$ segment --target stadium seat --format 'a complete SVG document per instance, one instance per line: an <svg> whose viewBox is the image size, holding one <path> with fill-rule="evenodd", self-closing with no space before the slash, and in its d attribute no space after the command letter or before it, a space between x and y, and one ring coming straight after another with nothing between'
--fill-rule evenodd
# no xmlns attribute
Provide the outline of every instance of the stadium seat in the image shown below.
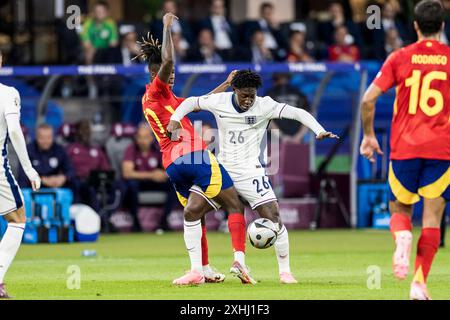
<svg viewBox="0 0 450 320"><path fill-rule="evenodd" d="M292 197L301 197L310 192L309 158L309 145L288 143L283 143L280 147L280 163L279 180L283 185L284 190L282 195L287 198Z"/></svg>
<svg viewBox="0 0 450 320"><path fill-rule="evenodd" d="M117 123L112 126L111 133L111 137L107 140L105 145L107 154L112 168L116 173L116 178L119 179L122 177L122 163L124 155L126 149L133 140L133 136L134 136L136 132L136 128L134 125L126 123Z"/></svg>
<svg viewBox="0 0 450 320"><path fill-rule="evenodd" d="M66 122L62 124L58 131L56 139L57 143L61 144L61 145L65 146L74 142L75 140L76 126L75 124Z"/></svg>

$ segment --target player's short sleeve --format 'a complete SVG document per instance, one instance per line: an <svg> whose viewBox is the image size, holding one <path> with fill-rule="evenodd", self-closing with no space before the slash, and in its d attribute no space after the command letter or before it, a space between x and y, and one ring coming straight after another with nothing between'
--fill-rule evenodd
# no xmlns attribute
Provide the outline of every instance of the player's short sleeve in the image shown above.
<svg viewBox="0 0 450 320"><path fill-rule="evenodd" d="M398 54L397 52L393 52L387 59L384 63L381 69L378 73L373 82L376 86L380 88L383 92L385 92L395 85L395 71L394 69L395 65L395 61L397 60Z"/></svg>
<svg viewBox="0 0 450 320"><path fill-rule="evenodd" d="M202 110L213 112L219 104L223 97L223 95L219 93L217 94L213 94L201 96L196 98L197 100L196 102L198 107Z"/></svg>
<svg viewBox="0 0 450 320"><path fill-rule="evenodd" d="M280 119L282 110L288 105L284 103L280 103L274 100L271 97L267 96L262 98L261 103L262 106L266 116L269 119Z"/></svg>
<svg viewBox="0 0 450 320"><path fill-rule="evenodd" d="M20 95L18 91L14 88L10 88L9 93L8 91L6 95L5 96L4 104L5 102L4 115L6 116L12 114L16 114L20 115L21 103Z"/></svg>
<svg viewBox="0 0 450 320"><path fill-rule="evenodd" d="M168 97L173 94L172 93L169 84L166 83L161 80L158 75L157 75L152 82L150 86L153 94L158 94L164 97Z"/></svg>

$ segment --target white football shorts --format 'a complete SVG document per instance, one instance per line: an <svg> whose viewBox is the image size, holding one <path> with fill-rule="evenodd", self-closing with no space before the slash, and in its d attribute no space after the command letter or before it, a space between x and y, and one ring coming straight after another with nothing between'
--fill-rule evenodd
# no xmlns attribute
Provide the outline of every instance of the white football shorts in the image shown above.
<svg viewBox="0 0 450 320"><path fill-rule="evenodd" d="M11 174L8 178L0 178L0 216L2 216L13 212L23 207L24 202L22 193L17 183Z"/></svg>
<svg viewBox="0 0 450 320"><path fill-rule="evenodd" d="M268 178L263 171L258 170L255 175L251 175L244 178L245 179L240 179L230 174L233 180L234 186L238 193L240 197L248 202L252 210L255 209L261 205L272 202L277 200L276 196L273 190ZM220 209L221 205L212 199L207 198L207 197L198 186L193 186L189 191L194 192L202 196L216 211Z"/></svg>

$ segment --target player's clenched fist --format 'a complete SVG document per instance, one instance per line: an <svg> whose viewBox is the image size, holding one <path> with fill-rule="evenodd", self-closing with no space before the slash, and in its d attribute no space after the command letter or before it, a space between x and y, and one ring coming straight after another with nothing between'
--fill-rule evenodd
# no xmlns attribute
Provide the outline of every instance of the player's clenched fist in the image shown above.
<svg viewBox="0 0 450 320"><path fill-rule="evenodd" d="M178 17L171 13L168 13L164 15L163 20L164 27L171 27L175 18L176 19L178 20Z"/></svg>
<svg viewBox="0 0 450 320"><path fill-rule="evenodd" d="M181 124L177 121L171 120L168 125L166 129L166 135L173 141L177 141L179 138L179 131L181 128Z"/></svg>
<svg viewBox="0 0 450 320"><path fill-rule="evenodd" d="M377 140L375 136L364 136L360 147L360 154L366 158L371 162L375 162L374 152L375 154L375 152L380 155L384 154L381 149Z"/></svg>

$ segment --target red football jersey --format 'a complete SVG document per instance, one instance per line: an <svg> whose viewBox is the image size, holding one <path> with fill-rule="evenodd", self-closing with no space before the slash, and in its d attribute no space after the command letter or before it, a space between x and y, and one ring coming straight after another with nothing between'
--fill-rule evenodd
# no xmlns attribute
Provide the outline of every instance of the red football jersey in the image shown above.
<svg viewBox="0 0 450 320"><path fill-rule="evenodd" d="M422 40L392 53L385 62L373 83L384 92L395 85L396 91L390 141L391 147L391 159L396 160L419 158L442 160L450 160L450 48L437 40Z"/></svg>
<svg viewBox="0 0 450 320"><path fill-rule="evenodd" d="M150 125L159 144L162 154L163 167L166 168L174 161L178 158L188 153L206 149L206 145L201 138L195 131L190 120L186 117L181 121L182 129L179 141L172 141L166 135L166 129L170 121L171 116L184 99L176 97L173 93L169 85L160 80L157 75L152 83L147 85L146 92L142 99L143 111L145 117Z"/></svg>

